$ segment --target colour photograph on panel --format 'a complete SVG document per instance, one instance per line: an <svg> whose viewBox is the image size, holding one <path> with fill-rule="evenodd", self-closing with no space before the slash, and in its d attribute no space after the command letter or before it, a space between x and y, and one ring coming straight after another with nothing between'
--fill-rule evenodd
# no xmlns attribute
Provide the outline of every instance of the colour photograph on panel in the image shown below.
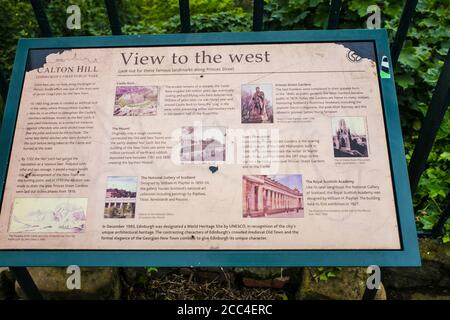
<svg viewBox="0 0 450 320"><path fill-rule="evenodd" d="M137 177L119 176L111 176L107 178L107 184L104 214L104 218L111 219L117 219L134 218L135 214L137 189Z"/></svg>
<svg viewBox="0 0 450 320"><path fill-rule="evenodd" d="M273 123L272 89L272 85L265 84L255 85L247 84L241 86L241 123Z"/></svg>
<svg viewBox="0 0 450 320"><path fill-rule="evenodd" d="M304 218L303 190L302 183L302 175L298 174L291 174L289 175L244 175L242 179L243 195L243 217L254 218L259 217L282 218Z"/></svg>
<svg viewBox="0 0 450 320"><path fill-rule="evenodd" d="M158 104L158 86L117 86L116 89L114 111L114 116L141 116L156 115Z"/></svg>

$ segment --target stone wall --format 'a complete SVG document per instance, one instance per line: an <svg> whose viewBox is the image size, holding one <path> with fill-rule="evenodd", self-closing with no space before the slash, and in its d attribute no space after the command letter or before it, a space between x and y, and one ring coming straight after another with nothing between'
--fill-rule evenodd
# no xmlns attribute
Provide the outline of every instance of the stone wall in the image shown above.
<svg viewBox="0 0 450 320"><path fill-rule="evenodd" d="M28 268L45 299L147 299L167 297L165 290L172 291L170 297L181 298L201 298L234 299L238 298L297 299L361 299L364 293L367 276L366 268L333 268L335 276L325 281L319 280L319 276L325 270L317 268L162 268L152 271L145 268L82 268L82 290L68 290L66 286L67 275L64 268ZM382 268L382 286L375 299L450 299L450 244L443 244L431 239L420 239L422 262L422 268ZM11 272L4 268L0 268L0 299L15 299L24 297ZM196 291L204 294L194 295Z"/></svg>
<svg viewBox="0 0 450 320"><path fill-rule="evenodd" d="M427 239L421 239L420 244L422 263L422 268L386 268L384 271L383 281L389 294L388 297L392 299L443 299L450 300L450 242L444 245L435 240Z"/></svg>

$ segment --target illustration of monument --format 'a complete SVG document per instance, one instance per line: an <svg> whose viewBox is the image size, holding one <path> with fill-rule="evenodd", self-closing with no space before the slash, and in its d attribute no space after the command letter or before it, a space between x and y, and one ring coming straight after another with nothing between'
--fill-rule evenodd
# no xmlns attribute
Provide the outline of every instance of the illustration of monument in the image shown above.
<svg viewBox="0 0 450 320"><path fill-rule="evenodd" d="M250 121L253 122L260 122L267 121L268 117L267 116L266 106L267 100L265 99L264 92L258 87L256 87L256 90L252 97L250 108Z"/></svg>
<svg viewBox="0 0 450 320"><path fill-rule="evenodd" d="M337 117L332 119L334 133L333 137L334 157L367 157L368 155L367 132L364 118L360 117Z"/></svg>
<svg viewBox="0 0 450 320"><path fill-rule="evenodd" d="M336 148L342 151L350 151L351 149L350 142L351 140L350 129L348 128L344 119L339 120L339 128L336 133L337 140L336 141Z"/></svg>
<svg viewBox="0 0 450 320"><path fill-rule="evenodd" d="M242 119L242 123L273 123L273 112L271 104L271 87L268 85L243 85L242 88L241 97Z"/></svg>

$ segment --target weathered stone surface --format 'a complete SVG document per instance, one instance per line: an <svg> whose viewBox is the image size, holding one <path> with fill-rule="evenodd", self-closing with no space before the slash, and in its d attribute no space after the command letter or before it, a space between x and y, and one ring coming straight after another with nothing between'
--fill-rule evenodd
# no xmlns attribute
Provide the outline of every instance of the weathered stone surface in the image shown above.
<svg viewBox="0 0 450 320"><path fill-rule="evenodd" d="M244 276L243 280L243 284L247 287L256 288L263 288L282 289L289 281L289 277L280 277L272 279L263 279L245 278Z"/></svg>
<svg viewBox="0 0 450 320"><path fill-rule="evenodd" d="M4 270L0 271L0 300L6 300L13 299L15 296L15 284L14 286L15 280L13 275L6 267L6 270Z"/></svg>
<svg viewBox="0 0 450 320"><path fill-rule="evenodd" d="M417 287L432 286L438 283L442 278L439 266L433 263L423 263L422 267L418 268L389 268L383 269L382 274L382 278L387 288L393 288L397 289L402 288L412 288Z"/></svg>
<svg viewBox="0 0 450 320"><path fill-rule="evenodd" d="M121 273L124 281L129 285L132 285L139 282L144 278L148 277L148 272L146 268L140 267L138 268L120 268Z"/></svg>
<svg viewBox="0 0 450 320"><path fill-rule="evenodd" d="M303 278L302 283L297 294L297 298L301 300L361 300L363 296L366 286L366 282L368 275L365 268L342 268L337 274L337 278L330 278L326 281L316 281L313 275L320 273L317 268L304 268L303 273ZM382 284L380 289L379 289L375 298L377 300L386 300L386 293Z"/></svg>
<svg viewBox="0 0 450 320"><path fill-rule="evenodd" d="M450 243L443 244L440 240L434 239L425 239L419 239L420 250L423 263L424 262L434 262L441 265L443 267L450 270Z"/></svg>
<svg viewBox="0 0 450 320"><path fill-rule="evenodd" d="M440 289L442 290L430 287L425 288L406 289L398 290L392 290L388 291L388 298L395 300L450 300L450 290Z"/></svg>
<svg viewBox="0 0 450 320"><path fill-rule="evenodd" d="M435 293L427 292L415 292L411 294L410 299L413 300L450 300L450 291L445 291L441 292L433 292Z"/></svg>
<svg viewBox="0 0 450 320"><path fill-rule="evenodd" d="M388 292L392 289L407 289L427 287L450 288L450 244L442 244L439 240L429 239L420 239L419 243L422 261L422 267L416 268L385 268L383 271L383 282L388 290Z"/></svg>
<svg viewBox="0 0 450 320"><path fill-rule="evenodd" d="M247 278L260 279L272 279L277 278L282 276L283 270L282 268L235 268L234 271L236 274Z"/></svg>
<svg viewBox="0 0 450 320"><path fill-rule="evenodd" d="M81 268L81 290L68 290L66 283L69 276L66 272L66 268L40 268L27 268L36 284L45 299L84 299L88 300L93 299L119 299L121 294L121 286L118 268ZM23 293L19 285L16 282L16 291L19 297L24 297Z"/></svg>

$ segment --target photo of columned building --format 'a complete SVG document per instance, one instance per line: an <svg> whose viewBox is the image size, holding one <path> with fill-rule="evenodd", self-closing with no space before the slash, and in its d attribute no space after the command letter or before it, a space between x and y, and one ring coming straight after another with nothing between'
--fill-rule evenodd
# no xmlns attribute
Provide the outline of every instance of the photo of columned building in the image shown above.
<svg viewBox="0 0 450 320"><path fill-rule="evenodd" d="M111 176L107 178L107 183L106 196L104 210L104 218L110 219L115 218L130 219L135 217L137 189L137 177L119 176Z"/></svg>
<svg viewBox="0 0 450 320"><path fill-rule="evenodd" d="M106 218L112 218L114 217L119 218L134 218L136 203L136 192L129 192L124 190L112 189L108 189L107 192L105 202L105 210L107 213ZM117 208L116 212L113 211ZM113 214L116 213L116 215Z"/></svg>
<svg viewBox="0 0 450 320"><path fill-rule="evenodd" d="M264 175L243 175L243 217L293 217L302 218L304 213L303 208L302 175L276 175L272 176Z"/></svg>

